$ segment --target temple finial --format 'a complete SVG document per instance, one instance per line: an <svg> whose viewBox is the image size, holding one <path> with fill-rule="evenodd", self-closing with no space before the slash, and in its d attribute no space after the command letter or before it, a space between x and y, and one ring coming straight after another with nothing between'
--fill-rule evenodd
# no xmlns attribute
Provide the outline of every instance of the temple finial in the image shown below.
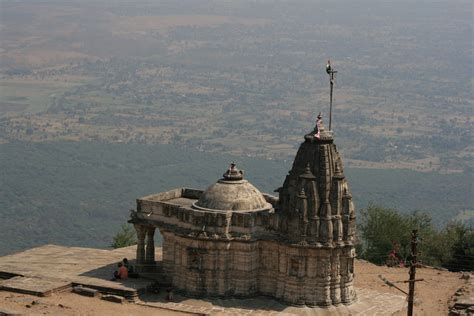
<svg viewBox="0 0 474 316"><path fill-rule="evenodd" d="M243 178L243 174L244 172L236 167L236 164L233 160L230 164L229 168L227 170L223 175L223 178L226 180L231 180L229 181L236 180L242 180Z"/></svg>

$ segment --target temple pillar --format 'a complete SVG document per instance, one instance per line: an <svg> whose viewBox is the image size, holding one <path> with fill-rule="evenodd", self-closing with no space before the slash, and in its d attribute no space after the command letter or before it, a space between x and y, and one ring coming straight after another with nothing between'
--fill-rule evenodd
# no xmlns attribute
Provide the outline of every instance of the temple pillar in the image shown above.
<svg viewBox="0 0 474 316"><path fill-rule="evenodd" d="M154 264L155 262L155 248L154 241L155 227L148 227L146 230L146 245L145 258L145 262L149 264Z"/></svg>
<svg viewBox="0 0 474 316"><path fill-rule="evenodd" d="M145 240L146 230L144 226L137 224L134 225L137 235L137 242L136 259L136 263L139 264L143 264L145 261Z"/></svg>

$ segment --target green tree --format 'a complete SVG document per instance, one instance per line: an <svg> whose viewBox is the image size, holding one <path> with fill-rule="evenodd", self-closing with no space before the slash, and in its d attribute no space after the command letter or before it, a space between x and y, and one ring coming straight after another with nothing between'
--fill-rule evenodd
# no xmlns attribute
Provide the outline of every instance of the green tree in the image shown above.
<svg viewBox="0 0 474 316"><path fill-rule="evenodd" d="M444 261L442 265L452 271L474 271L474 230L465 226L465 225L458 223L449 225L446 229L446 235L448 236L448 240L452 242L449 259Z"/></svg>
<svg viewBox="0 0 474 316"><path fill-rule="evenodd" d="M119 248L134 245L137 243L136 238L135 232L131 226L127 224L123 224L121 227L120 231L113 237L113 243L110 245L114 248Z"/></svg>
<svg viewBox="0 0 474 316"><path fill-rule="evenodd" d="M403 253L409 243L408 228L407 221L400 214L393 210L374 205L369 205L367 209L361 211L360 219L359 231L362 238L362 250L361 257L371 262L378 264L383 264L387 258L388 254L394 247L396 242L400 249Z"/></svg>
<svg viewBox="0 0 474 316"><path fill-rule="evenodd" d="M432 236L433 230L430 217L423 213L415 212L409 215L399 213L395 210L375 205L369 205L366 209L361 211L359 229L362 240L362 250L361 257L371 262L378 264L384 264L391 250L396 248L399 255L406 259L410 252L411 230L418 229L421 236Z"/></svg>
<svg viewBox="0 0 474 316"><path fill-rule="evenodd" d="M449 223L441 230L434 229L429 216L423 213L417 212L410 214L401 214L395 210L374 205L370 205L367 209L361 211L360 216L359 231L363 241L357 246L361 257L376 264L384 264L390 252L395 248L401 257L407 258L410 254L411 231L417 228L419 237L418 248L418 261L424 264L445 267L452 271L474 271L474 233L473 229L456 222Z"/></svg>

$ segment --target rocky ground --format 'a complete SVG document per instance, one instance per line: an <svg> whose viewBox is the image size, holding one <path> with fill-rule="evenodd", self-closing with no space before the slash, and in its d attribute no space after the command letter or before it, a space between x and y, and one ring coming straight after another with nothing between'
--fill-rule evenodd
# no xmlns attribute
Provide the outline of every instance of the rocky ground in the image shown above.
<svg viewBox="0 0 474 316"><path fill-rule="evenodd" d="M415 315L447 315L450 301L453 295L458 289L469 281L460 277L464 274L429 268L418 268L416 275L417 279L424 279L424 281L417 282L415 286L415 304L414 309ZM374 265L370 263L362 261L357 261L356 269L355 286L361 288L371 288L380 292L401 293L397 290L386 285L380 279L379 275L392 282L408 280L408 268L392 268ZM408 293L408 284L404 283L396 283L396 285ZM397 316L406 315L406 310L397 314Z"/></svg>
<svg viewBox="0 0 474 316"><path fill-rule="evenodd" d="M449 305L449 315L452 316L458 315L461 316L469 316L474 315L474 274L463 273L460 278L465 280L465 284L462 285L456 292L451 299Z"/></svg>
<svg viewBox="0 0 474 316"><path fill-rule="evenodd" d="M69 292L58 293L48 297L40 297L4 291L0 291L0 315L2 310L9 310L24 314L87 315L190 315L190 312L181 312L138 305L129 302L120 304L104 301L97 297L89 298ZM416 283L415 315L447 315L449 311L449 306L462 299L461 294L470 293L472 286L472 279L461 273L456 273L430 268L419 268L415 277L425 279ZM384 284L379 275L393 282L408 280L408 268L393 268L377 266L363 261L357 261L355 285L358 288L374 290L382 293L403 294L397 290ZM407 292L409 287L404 283L395 284ZM464 288L460 294L454 295L460 287ZM406 315L406 309L395 315Z"/></svg>

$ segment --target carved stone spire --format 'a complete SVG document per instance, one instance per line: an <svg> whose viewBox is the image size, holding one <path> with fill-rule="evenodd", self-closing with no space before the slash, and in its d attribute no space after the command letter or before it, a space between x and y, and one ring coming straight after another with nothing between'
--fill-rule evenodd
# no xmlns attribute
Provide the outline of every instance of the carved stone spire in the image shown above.
<svg viewBox="0 0 474 316"><path fill-rule="evenodd" d="M348 185L344 174L342 161L334 143L332 133L326 131L321 117L319 115L315 130L305 136L305 141L299 148L292 167L283 185L279 190L279 208L282 214L280 218L289 224L282 223L279 227L288 227L289 231L283 232L289 240L296 240L297 236L306 235L309 243L320 244L330 248L336 245L342 245L350 238L352 223L350 214L344 214L352 203L343 199L345 189ZM304 190L306 209L305 218L309 221L305 226L296 222L300 217L302 198L301 189ZM304 231L294 232L295 228Z"/></svg>

